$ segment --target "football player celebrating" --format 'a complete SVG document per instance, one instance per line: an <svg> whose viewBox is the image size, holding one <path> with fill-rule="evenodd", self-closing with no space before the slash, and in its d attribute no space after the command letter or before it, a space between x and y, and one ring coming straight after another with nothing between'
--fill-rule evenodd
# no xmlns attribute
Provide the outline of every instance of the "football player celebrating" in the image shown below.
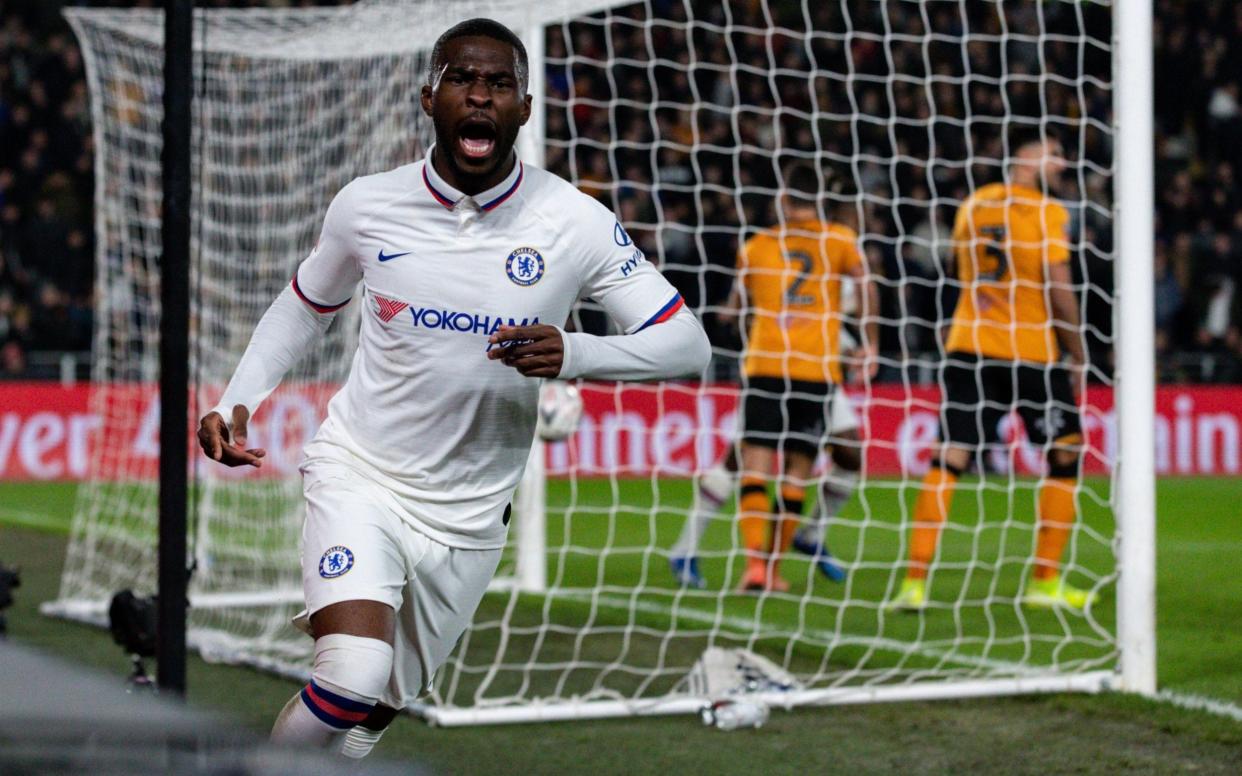
<svg viewBox="0 0 1242 776"><path fill-rule="evenodd" d="M1038 525L1033 576L1021 600L1028 606L1083 608L1095 600L1095 593L1070 586L1060 576L1060 559L1076 517L1075 493L1083 441L1077 399L1086 356L1071 275L1067 210L1049 195L1056 190L1064 162L1061 143L1033 132L1013 132L1008 143L1013 157L1007 182L985 185L965 200L957 212L953 234L958 278L962 288L947 339L941 371L942 399L940 442L935 448L914 509L908 571L892 608L919 610L927 604L927 580L957 481L983 447L983 436L996 428L999 420L1016 406L1031 442L1044 448L1049 466L1038 497ZM1068 365L1058 364L1062 353L1068 357Z"/></svg>
<svg viewBox="0 0 1242 776"><path fill-rule="evenodd" d="M305 451L302 575L307 608L301 621L315 639L311 680L281 711L272 732L273 741L366 755L398 711L424 691L469 623L496 569L506 537L511 501L532 445L540 377L653 380L700 373L711 356L706 334L675 290L632 244L611 212L560 178L519 162L512 148L531 112L526 53L520 39L498 22L476 18L448 29L435 43L420 105L434 125L435 142L422 161L352 181L332 201L317 245L261 320L219 404L202 418L198 436L206 456L227 466L261 465L264 451L246 448L247 420L362 284L363 313L358 348L346 383L330 401L325 421ZM627 336L600 337L564 331L548 322L564 321L578 298L600 302Z"/></svg>

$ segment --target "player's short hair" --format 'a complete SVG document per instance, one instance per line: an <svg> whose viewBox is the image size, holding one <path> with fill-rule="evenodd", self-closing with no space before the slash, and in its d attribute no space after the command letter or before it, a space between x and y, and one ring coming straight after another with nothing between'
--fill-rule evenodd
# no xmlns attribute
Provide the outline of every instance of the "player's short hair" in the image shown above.
<svg viewBox="0 0 1242 776"><path fill-rule="evenodd" d="M815 167L806 162L796 162L787 166L783 171L783 188L786 194L794 200L804 203L815 203L821 198L821 187L820 176Z"/></svg>
<svg viewBox="0 0 1242 776"><path fill-rule="evenodd" d="M1058 139L1054 134L1041 132L1039 127L1026 124L1011 124L1006 131L1007 152L1011 157L1016 156L1019 150L1029 145L1038 144L1047 141L1054 141Z"/></svg>
<svg viewBox="0 0 1242 776"><path fill-rule="evenodd" d="M442 33L436 41L431 53L427 75L427 83L433 85L437 75L444 67L444 50L448 43L454 39L466 37L487 37L510 45L514 51L516 75L523 93L527 90L529 69L527 52L520 38L511 30L495 20L479 17L460 22Z"/></svg>

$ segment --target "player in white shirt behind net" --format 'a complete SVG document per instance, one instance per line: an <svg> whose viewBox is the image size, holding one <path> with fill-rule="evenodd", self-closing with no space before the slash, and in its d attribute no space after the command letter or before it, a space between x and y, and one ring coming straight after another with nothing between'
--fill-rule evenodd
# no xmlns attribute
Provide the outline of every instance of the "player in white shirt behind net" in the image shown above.
<svg viewBox="0 0 1242 776"><path fill-rule="evenodd" d="M517 161L512 146L530 114L526 53L518 37L498 22L476 18L447 30L434 46L420 104L434 124L436 142L420 162L354 180L329 205L318 244L262 318L219 404L201 419L198 437L206 456L228 466L261 466L264 450L246 448L247 420L363 283L360 340L346 384L329 402L326 420L305 450L302 573L307 609L297 622L315 638L312 679L281 711L271 735L277 743L332 749L357 758L367 754L397 713L424 692L473 617L501 556L514 492L532 447L540 378L642 380L700 375L711 355L706 335L677 292L631 243L613 213L560 178ZM627 337L565 333L555 325L585 296L601 303Z"/></svg>

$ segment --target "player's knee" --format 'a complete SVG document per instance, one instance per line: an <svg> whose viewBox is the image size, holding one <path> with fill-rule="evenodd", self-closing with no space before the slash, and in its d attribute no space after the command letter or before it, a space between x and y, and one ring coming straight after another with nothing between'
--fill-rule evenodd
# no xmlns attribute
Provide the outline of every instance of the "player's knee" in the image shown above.
<svg viewBox="0 0 1242 776"><path fill-rule="evenodd" d="M714 501L723 502L728 498L734 487L733 476L724 466L714 466L701 474L700 480L700 489Z"/></svg>
<svg viewBox="0 0 1242 776"><path fill-rule="evenodd" d="M803 511L805 492L805 485L800 483L786 482L778 489L775 500L775 508L778 513L800 515Z"/></svg>
<svg viewBox="0 0 1242 776"><path fill-rule="evenodd" d="M1074 478L1078 475L1080 455L1080 450L1077 446L1053 448L1048 453L1048 476L1055 478Z"/></svg>
<svg viewBox="0 0 1242 776"><path fill-rule="evenodd" d="M344 730L365 721L374 710L389 681L393 665L393 648L382 640L345 634L331 634L316 639L314 663L311 681L302 692L304 702L318 718L332 727Z"/></svg>
<svg viewBox="0 0 1242 776"><path fill-rule="evenodd" d="M844 440L834 444L831 457L835 466L846 471L856 472L860 470L862 464L861 443L856 440Z"/></svg>
<svg viewBox="0 0 1242 776"><path fill-rule="evenodd" d="M961 448L951 445L942 443L932 447L928 470L939 470L960 478L964 474L969 462L969 453Z"/></svg>

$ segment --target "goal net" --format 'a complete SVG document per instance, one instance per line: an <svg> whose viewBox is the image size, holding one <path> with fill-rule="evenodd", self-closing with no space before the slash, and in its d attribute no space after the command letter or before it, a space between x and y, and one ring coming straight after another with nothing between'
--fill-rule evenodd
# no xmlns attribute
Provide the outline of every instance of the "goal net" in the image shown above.
<svg viewBox="0 0 1242 776"><path fill-rule="evenodd" d="M489 15L523 32L532 56L535 119L523 136L523 153L607 204L620 218L617 242L631 241L661 268L705 322L716 350L703 380L641 385L583 384L586 413L575 436L538 450L524 482L502 573L420 711L442 724L691 711L709 694L749 688L780 704L823 703L1104 688L1114 678L1120 654L1114 600L1119 571L1112 477L1116 458L1111 373L1113 295L1112 6L1101 2L853 2L686 0L632 3L480 1L453 5L453 16ZM209 11L196 18L192 351L198 411L212 406L260 316L313 244L327 202L351 178L418 159L432 132L416 101L431 43L453 20L433 3L387 1L333 9ZM864 461L857 493L827 524L827 541L846 577L838 583L821 576L811 558L791 551L782 564L788 592L737 593L745 562L730 497L707 526L697 553L706 588L679 585L668 567L674 541L696 507L696 485L736 442L741 339L721 316L738 275L735 258L743 240L777 225L782 168L797 160L818 170L820 211L850 228L880 295L880 373L846 386L861 421ZM928 607L916 615L888 610L906 570L913 505L937 430L944 331L962 287L950 265L954 211L970 193L1009 174L1008 130L1026 126L1060 140L1068 166L1056 195L1070 213L1072 283L1091 355L1093 382L1082 401L1086 451L1074 495L1079 514L1063 557L1063 578L1099 596L1087 610L1025 608L1021 597L1032 571L1045 450L1028 442L1015 415L984 431L985 452L962 480L937 551ZM98 303L93 402L106 439L134 438L133 447L98 446L78 501L60 598L49 611L99 622L112 592L128 586L151 592L155 576L159 179L162 15L151 11L71 10L69 16L86 53L97 152ZM358 323L346 314L265 406L252 427L251 441L270 450L263 472L237 473L198 463L192 497L190 640L205 656L305 675L312 644L288 625L300 605L300 449L348 366ZM606 315L586 300L571 319L579 330L608 333ZM858 311L832 311L856 337ZM821 458L817 480L835 482L841 474ZM818 481L809 491L804 515L813 522Z"/></svg>
<svg viewBox="0 0 1242 776"><path fill-rule="evenodd" d="M432 130L417 101L432 43L450 22L486 13L517 29L540 29L540 20L590 11L601 2L558 0L535 7L523 0L480 0L446 14L436 3L375 0L345 7L197 11L194 42L191 365L193 416L215 405L258 320L315 243L328 202L353 178L417 160L432 141ZM164 13L151 9L67 9L87 66L96 154L97 301L91 403L103 441L92 450L89 482L80 488L60 595L47 611L103 623L111 594L126 587L153 593L156 579L159 287ZM306 673L311 645L287 623L300 607L301 448L317 427L329 399L345 378L356 345L357 304L347 306L320 342L251 421L251 441L269 451L260 472L227 470L191 455L195 468L190 504L191 645L210 658L250 662L294 674ZM521 150L530 155L539 145L524 135Z"/></svg>

